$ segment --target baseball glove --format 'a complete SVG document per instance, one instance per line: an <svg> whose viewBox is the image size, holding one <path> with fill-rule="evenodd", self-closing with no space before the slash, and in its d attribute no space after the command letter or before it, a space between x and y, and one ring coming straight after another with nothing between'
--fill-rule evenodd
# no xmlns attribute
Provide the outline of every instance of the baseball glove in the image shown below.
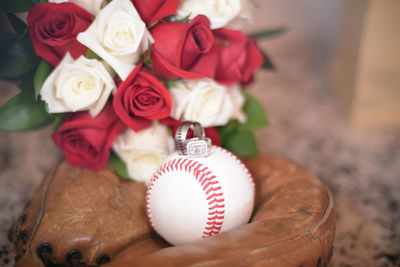
<svg viewBox="0 0 400 267"><path fill-rule="evenodd" d="M255 209L250 223L233 230L215 235L187 245L172 247L155 233L150 227L145 213L145 187L142 183L127 181L117 177L109 167L97 173L71 166L65 160L46 176L19 218L14 231L14 244L16 259L16 266L96 266L100 265L109 266L271 266L325 266L330 258L334 236L335 220L332 197L318 179L302 168L289 161L279 158L260 155L245 162L253 174L256 185Z"/></svg>

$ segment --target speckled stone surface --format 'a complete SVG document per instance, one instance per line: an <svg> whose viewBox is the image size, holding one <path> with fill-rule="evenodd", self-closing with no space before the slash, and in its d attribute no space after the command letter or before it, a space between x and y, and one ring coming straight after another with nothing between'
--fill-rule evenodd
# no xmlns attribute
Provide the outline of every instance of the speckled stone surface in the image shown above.
<svg viewBox="0 0 400 267"><path fill-rule="evenodd" d="M267 109L270 121L270 127L257 132L257 137L260 142L259 150L264 153L278 154L294 160L319 176L334 194L337 214L337 230L333 256L330 265L339 267L352 266L400 266L400 131L393 130L384 132L362 132L351 129L341 115L330 95L329 83L325 77L326 62L328 58L330 37L325 33L326 27L314 23L315 16L303 14L304 6L287 1L265 1L260 8L256 10L256 21L263 23L254 24L253 29L259 29L271 26L285 25L292 30L280 38L270 41L263 41L259 44L267 50L277 64L278 70L275 74L263 71L257 74L256 83L249 89L263 104ZM14 222L43 176L58 160L62 155L49 138L53 129L47 128L36 132L20 133L12 133L0 132L0 266L13 266L13 256L11 250L10 231ZM16 89L6 83L0 82L0 105L16 93ZM304 1L312 5L316 1Z"/></svg>

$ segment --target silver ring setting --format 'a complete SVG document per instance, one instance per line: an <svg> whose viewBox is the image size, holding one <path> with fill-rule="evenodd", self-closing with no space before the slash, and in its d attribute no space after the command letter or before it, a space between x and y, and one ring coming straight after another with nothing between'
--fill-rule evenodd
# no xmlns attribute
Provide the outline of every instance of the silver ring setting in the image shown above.
<svg viewBox="0 0 400 267"><path fill-rule="evenodd" d="M205 137L205 133L204 129L200 123L191 121L184 121L179 127L175 135L175 144L177 149L181 155L186 155L190 157L207 157L210 153L212 144L210 138ZM190 129L193 131L193 138L186 139L187 134Z"/></svg>

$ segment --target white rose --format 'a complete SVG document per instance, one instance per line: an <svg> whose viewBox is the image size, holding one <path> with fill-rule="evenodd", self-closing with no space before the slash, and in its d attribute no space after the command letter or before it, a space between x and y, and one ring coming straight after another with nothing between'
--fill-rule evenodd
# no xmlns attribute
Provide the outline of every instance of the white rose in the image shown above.
<svg viewBox="0 0 400 267"><path fill-rule="evenodd" d="M103 109L111 92L117 88L112 78L102 63L95 59L88 59L82 56L75 60L67 53L60 63L46 79L40 91L41 98L48 104L48 109L49 113L73 112L78 111L89 110L91 116L94 117Z"/></svg>
<svg viewBox="0 0 400 267"><path fill-rule="evenodd" d="M153 40L144 23L141 19L137 11L130 0L113 0L97 14L96 18L86 31L77 35L77 40L92 50L110 65L124 81L134 68L136 63L140 60L140 56L148 49L148 45L153 42Z"/></svg>
<svg viewBox="0 0 400 267"><path fill-rule="evenodd" d="M168 128L155 122L152 127L136 132L128 128L125 133L118 136L113 144L113 149L120 158L126 163L128 174L135 180L144 182L148 184L154 174L168 155L171 150L172 138L168 133Z"/></svg>
<svg viewBox="0 0 400 267"><path fill-rule="evenodd" d="M55 3L59 3L70 2L76 4L76 5L81 7L90 13L94 15L96 15L104 5L106 1L104 0L50 0L47 2Z"/></svg>
<svg viewBox="0 0 400 267"><path fill-rule="evenodd" d="M224 27L237 30L241 30L246 25L252 23L253 19L252 16L254 9L254 3L251 2L251 0L241 0L241 9L237 16L225 25Z"/></svg>
<svg viewBox="0 0 400 267"><path fill-rule="evenodd" d="M204 78L205 79L191 80L181 80L176 82L169 90L172 103L171 117L178 120L190 120L200 122L204 127L221 126L226 124L231 119L237 119L242 122L246 119L245 115L243 114L242 109L244 102L244 97L242 94L238 85L230 86L219 84L212 79Z"/></svg>
<svg viewBox="0 0 400 267"><path fill-rule="evenodd" d="M180 19L187 18L192 19L200 14L204 15L208 17L210 21L212 29L220 28L232 24L236 28L251 17L248 11L248 0L205 0L201 1L195 0L181 0L179 6L177 10L177 18ZM235 23L234 20L240 20L241 23Z"/></svg>
<svg viewBox="0 0 400 267"><path fill-rule="evenodd" d="M229 86L228 92L233 104L233 109L234 111L232 115L232 118L237 119L239 122L244 123L246 122L247 118L244 112L243 111L243 107L245 103L246 100L239 85L235 84L236 85Z"/></svg>

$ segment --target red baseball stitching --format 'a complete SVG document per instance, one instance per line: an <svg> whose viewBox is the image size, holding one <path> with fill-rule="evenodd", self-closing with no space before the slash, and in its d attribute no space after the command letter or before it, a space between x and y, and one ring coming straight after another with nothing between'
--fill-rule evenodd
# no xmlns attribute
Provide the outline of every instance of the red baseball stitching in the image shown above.
<svg viewBox="0 0 400 267"><path fill-rule="evenodd" d="M218 146L212 146L217 150L219 150L225 153L233 159L234 159L237 164L239 164L246 173L253 187L254 190L255 186L254 180L251 174L251 173L247 167L238 157L228 150Z"/></svg>
<svg viewBox="0 0 400 267"><path fill-rule="evenodd" d="M149 220L153 228L158 232L151 217L150 210L150 198L152 189L162 174L173 171L179 170L191 173L200 184L206 195L206 199L208 202L208 215L206 225L203 231L202 238L217 234L220 232L225 216L225 202L222 191L217 178L216 177L208 167L192 159L184 158L178 158L170 161L162 165L158 171L154 175L148 187L146 194L146 203Z"/></svg>

